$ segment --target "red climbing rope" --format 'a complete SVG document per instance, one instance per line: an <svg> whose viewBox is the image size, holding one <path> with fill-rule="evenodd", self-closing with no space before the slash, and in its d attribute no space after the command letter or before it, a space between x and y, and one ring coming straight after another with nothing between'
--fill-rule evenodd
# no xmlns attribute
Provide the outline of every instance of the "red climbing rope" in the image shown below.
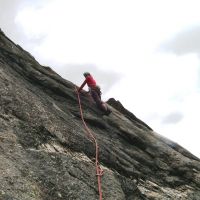
<svg viewBox="0 0 200 200"><path fill-rule="evenodd" d="M103 171L100 166L99 163L98 159L99 155L99 149L97 141L94 135L94 133L92 133L92 132L88 127L84 119L83 114L81 103L80 97L77 88L76 89L78 100L79 106L81 118L84 125L85 129L89 135L92 139L94 144L95 144L96 152L95 160L96 170L97 179L98 183L99 199L100 200L102 200L102 196L101 181L101 176L103 175Z"/></svg>

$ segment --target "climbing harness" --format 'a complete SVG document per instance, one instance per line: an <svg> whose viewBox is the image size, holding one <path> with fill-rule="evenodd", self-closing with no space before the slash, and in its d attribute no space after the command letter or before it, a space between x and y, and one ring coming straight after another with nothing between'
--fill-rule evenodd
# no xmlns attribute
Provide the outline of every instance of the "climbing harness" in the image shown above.
<svg viewBox="0 0 200 200"><path fill-rule="evenodd" d="M84 125L86 131L92 139L95 146L96 151L95 160L96 172L98 184L99 198L99 200L102 200L101 178L102 174L103 176L103 171L100 166L98 159L99 155L99 147L96 139L93 132L89 129L84 119L83 114L81 103L80 96L78 91L77 88L75 88L77 93L78 100L80 113L82 121Z"/></svg>

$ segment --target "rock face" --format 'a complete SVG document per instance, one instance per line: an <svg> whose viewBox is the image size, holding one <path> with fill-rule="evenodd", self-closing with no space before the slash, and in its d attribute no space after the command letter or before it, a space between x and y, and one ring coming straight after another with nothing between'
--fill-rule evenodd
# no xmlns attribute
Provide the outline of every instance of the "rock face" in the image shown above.
<svg viewBox="0 0 200 200"><path fill-rule="evenodd" d="M10 40L0 30L0 164L0 200L92 200L99 199L97 180L95 168L95 146L85 131L80 116L78 102L74 84L64 79L49 68L42 66L27 52ZM104 171L102 178L102 192L104 200L128 200L153 199L158 200L173 199L191 199L196 200L200 199L200 160L182 147L156 133L147 125L124 108L122 104L114 99L110 99L108 103L112 113L108 116L104 116L86 96L82 95L81 99L85 121L94 133L99 145L99 159L101 167Z"/></svg>

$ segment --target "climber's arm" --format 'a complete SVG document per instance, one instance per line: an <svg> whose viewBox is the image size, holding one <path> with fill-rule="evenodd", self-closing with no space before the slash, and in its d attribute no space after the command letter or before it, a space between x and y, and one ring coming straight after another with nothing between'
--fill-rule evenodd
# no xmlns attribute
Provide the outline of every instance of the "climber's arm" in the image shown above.
<svg viewBox="0 0 200 200"><path fill-rule="evenodd" d="M87 82L87 80L85 80L79 88L78 91L79 93L81 91Z"/></svg>

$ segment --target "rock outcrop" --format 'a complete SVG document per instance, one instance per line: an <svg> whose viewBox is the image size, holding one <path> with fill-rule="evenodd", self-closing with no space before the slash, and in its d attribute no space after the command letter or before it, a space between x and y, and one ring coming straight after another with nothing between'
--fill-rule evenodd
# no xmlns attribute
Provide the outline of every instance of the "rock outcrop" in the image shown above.
<svg viewBox="0 0 200 200"><path fill-rule="evenodd" d="M80 116L76 92L74 84L64 79L48 67L42 66L27 52L10 40L0 30L0 164L0 200L7 200L87 200L99 199L94 159L95 155L95 148L85 131ZM108 103L112 112L109 116L105 116L89 101L87 96L82 95L81 98L85 121L94 133L99 145L99 160L104 173L102 177L103 200L129 200L152 199L159 200L171 199L196 200L200 199L200 160L185 149L173 142L156 133L147 125L123 107L121 103L111 98Z"/></svg>

